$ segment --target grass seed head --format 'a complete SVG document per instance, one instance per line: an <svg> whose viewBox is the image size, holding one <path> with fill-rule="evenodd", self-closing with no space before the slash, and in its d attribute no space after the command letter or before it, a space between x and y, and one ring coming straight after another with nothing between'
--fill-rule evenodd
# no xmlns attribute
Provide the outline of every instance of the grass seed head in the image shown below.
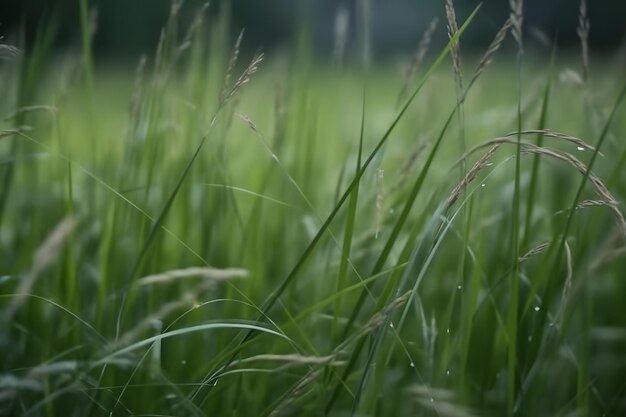
<svg viewBox="0 0 626 417"><path fill-rule="evenodd" d="M404 78L403 85L398 96L398 106L407 97L410 86L422 63L432 41L432 37L438 25L439 20L435 17L431 21L428 27L421 37L418 47L414 55L412 60L406 69Z"/></svg>
<svg viewBox="0 0 626 417"><path fill-rule="evenodd" d="M452 53L453 67L458 88L460 93L463 91L462 63L461 58L459 40L452 47ZM454 7L452 0L446 0L445 8L447 21L448 33L449 38L452 39L459 30Z"/></svg>
<svg viewBox="0 0 626 417"><path fill-rule="evenodd" d="M482 57L477 66L471 81L469 82L471 86L480 76L484 70L492 61L495 54L500 48L513 24L510 19L507 19L504 24L497 33L495 37L483 56Z"/></svg>
<svg viewBox="0 0 626 417"><path fill-rule="evenodd" d="M468 172L462 180L454 189L448 199L446 205L447 208L449 208L457 201L459 197L470 183L475 180L480 172L484 167L488 166L493 156L501 144L495 144L490 148L488 152L483 155L474 165Z"/></svg>
<svg viewBox="0 0 626 417"><path fill-rule="evenodd" d="M232 50L230 59L226 70L225 77L220 94L220 102L225 102L227 98L228 93L228 89L230 86L230 80L234 71L240 52L241 43L244 35L245 29L242 29L239 34Z"/></svg>
<svg viewBox="0 0 626 417"><path fill-rule="evenodd" d="M8 60L14 58L19 55L20 55L21 51L17 48L13 46L5 44L0 44L0 60Z"/></svg>
<svg viewBox="0 0 626 417"><path fill-rule="evenodd" d="M588 43L590 28L590 23L587 14L587 7L586 0L580 0L579 17L579 23L577 33L581 41L581 52L582 74L582 78L585 83L587 82L589 73L589 47Z"/></svg>
<svg viewBox="0 0 626 417"><path fill-rule="evenodd" d="M523 0L509 0L510 8L510 19L512 23L513 31L513 35L518 44L521 48L523 44Z"/></svg>

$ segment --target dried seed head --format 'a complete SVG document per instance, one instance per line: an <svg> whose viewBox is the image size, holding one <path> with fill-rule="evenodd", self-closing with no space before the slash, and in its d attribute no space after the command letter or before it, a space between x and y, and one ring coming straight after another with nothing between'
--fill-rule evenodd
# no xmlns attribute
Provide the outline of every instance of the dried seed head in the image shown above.
<svg viewBox="0 0 626 417"><path fill-rule="evenodd" d="M406 98L411 84L427 52L432 41L432 36L438 25L438 19L434 18L430 23L428 27L422 36L412 61L407 67L405 74L403 86L398 97L398 106Z"/></svg>
<svg viewBox="0 0 626 417"><path fill-rule="evenodd" d="M519 262L523 262L543 252L549 247L550 243L551 242L547 241L545 242L540 244L534 247L527 252L527 253L520 257L518 259Z"/></svg>
<svg viewBox="0 0 626 417"><path fill-rule="evenodd" d="M361 335L367 334L375 330L380 327L384 323L388 316L392 313L398 308L404 305L409 299L411 295L412 291L410 290L405 293L392 301L385 307L372 316L364 326L361 330Z"/></svg>
<svg viewBox="0 0 626 417"><path fill-rule="evenodd" d="M452 53L453 67L458 88L461 93L463 90L462 68L459 42L457 41L452 47ZM449 39L452 39L459 30L456 18L456 15L452 0L446 0L446 4L445 6Z"/></svg>
<svg viewBox="0 0 626 417"><path fill-rule="evenodd" d="M624 239L626 240L626 221L619 208L619 204L602 181L594 173L589 173L588 179L594 188L594 190L604 201L608 202L607 206L611 209L616 220L617 226ZM570 154L529 144L525 144L522 151L525 153L531 153L544 155L566 162L577 170L582 175L586 175L588 170L586 165Z"/></svg>
<svg viewBox="0 0 626 417"><path fill-rule="evenodd" d="M590 29L590 24L589 20L587 16L587 9L586 0L581 0L580 4L579 15L579 25L577 31L579 37L581 41L581 50L582 72L582 78L585 83L587 82L589 71L589 50L588 41Z"/></svg>
<svg viewBox="0 0 626 417"><path fill-rule="evenodd" d="M139 124L140 120L140 112L144 88L144 74L146 63L146 56L142 55L137 66L135 73L135 80L130 102L129 105L129 112L131 124L130 127L131 131L135 130Z"/></svg>
<svg viewBox="0 0 626 417"><path fill-rule="evenodd" d="M229 92L221 103L222 105L236 94L238 90L242 88L246 84L250 81L252 75L258 71L258 65L264 60L264 56L262 53L255 56L250 63L237 80L233 85Z"/></svg>
<svg viewBox="0 0 626 417"><path fill-rule="evenodd" d="M545 137L571 143L584 150L595 151L594 147L588 144L582 139L562 133L548 130L542 130L536 129L534 130L526 130L519 132L519 134L523 136L534 135L541 135ZM455 164L455 166L472 154L481 149L492 146L496 144L513 144L518 143L513 138L517 136L518 132L511 132L501 137L495 138L474 146L459 159ZM522 141L522 146L530 145L527 143Z"/></svg>
<svg viewBox="0 0 626 417"><path fill-rule="evenodd" d="M4 312L3 317L6 322L10 322L25 301L27 296L31 291L37 280L45 270L52 266L59 258L60 254L71 235L78 222L74 217L67 217L58 224L37 249L33 257L33 261L29 271L21 280L16 292L17 296L13 298L11 302Z"/></svg>
<svg viewBox="0 0 626 417"><path fill-rule="evenodd" d="M201 29L206 11L208 8L208 3L205 3L196 13L195 17L192 22L189 26L185 35L182 42L176 47L175 56L175 61L178 61L184 52L191 47L193 38Z"/></svg>
<svg viewBox="0 0 626 417"><path fill-rule="evenodd" d="M25 106L20 108L13 113L9 115L4 118L5 121L12 119L21 114L25 113L29 113L43 111L53 113L57 113L57 108L53 106L47 105L33 105L31 106Z"/></svg>
<svg viewBox="0 0 626 417"><path fill-rule="evenodd" d="M494 39L488 48L477 66L471 81L469 85L471 86L478 78L484 70L492 61L494 55L500 48L508 33L512 26L512 23L510 19L507 19L504 24L497 33Z"/></svg>
<svg viewBox="0 0 626 417"><path fill-rule="evenodd" d="M0 138L2 138L12 136L19 133L19 131L14 129L10 129L12 130L0 130Z"/></svg>
<svg viewBox="0 0 626 417"><path fill-rule="evenodd" d="M225 102L227 96L228 88L230 88L230 80L235 68L240 52L240 48L245 29L242 29L240 32L233 48L226 72L225 77L220 94L220 102Z"/></svg>
<svg viewBox="0 0 626 417"><path fill-rule="evenodd" d="M4 44L0 44L0 60L7 60L15 57L18 56L21 52L19 49L13 46Z"/></svg>
<svg viewBox="0 0 626 417"><path fill-rule="evenodd" d="M523 0L509 0L510 8L510 19L512 23L513 29L513 35L517 42L521 49L523 43L523 38L522 40L523 30L522 32L523 24Z"/></svg>
<svg viewBox="0 0 626 417"><path fill-rule="evenodd" d="M238 115L241 119L247 123L249 127L253 132L258 133L258 130L256 125L249 117L249 116L242 112L239 112Z"/></svg>
<svg viewBox="0 0 626 417"><path fill-rule="evenodd" d="M206 282L211 281L216 282L239 278L244 278L248 276L248 270L237 268L230 268L222 269L207 267L189 267L191 268L180 269L168 271L163 273L146 276L138 280L137 285L144 286L197 278L201 279Z"/></svg>
<svg viewBox="0 0 626 417"><path fill-rule="evenodd" d="M456 186L447 200L446 207L449 208L456 202L465 189L471 182L475 180L482 169L487 166L500 145L501 144L496 144L490 148L489 151L482 156L467 173L460 183Z"/></svg>
<svg viewBox="0 0 626 417"><path fill-rule="evenodd" d="M584 84L583 77L576 71L570 68L567 68L560 72L559 77L559 81L564 84L574 85L575 86L580 87Z"/></svg>

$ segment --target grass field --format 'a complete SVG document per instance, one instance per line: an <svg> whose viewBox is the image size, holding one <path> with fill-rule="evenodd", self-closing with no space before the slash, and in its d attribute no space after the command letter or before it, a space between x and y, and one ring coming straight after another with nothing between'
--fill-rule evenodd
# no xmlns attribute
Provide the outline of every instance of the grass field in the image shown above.
<svg viewBox="0 0 626 417"><path fill-rule="evenodd" d="M0 211L0 414L40 416L277 416L281 415L382 416L626 416L626 229L622 202L626 193L626 120L624 62L619 56L595 60L571 51L520 52L516 13L487 52L462 56L455 45L474 15L459 23L447 48L428 52L410 79L390 64L363 71L354 65L338 68L316 62L304 35L288 56L250 56L231 37L227 19L181 27L173 13L156 50L134 70L92 61L87 35L80 56L53 53L45 26L30 49L18 53L3 45L0 77ZM83 33L89 33L89 22L83 18Z"/></svg>

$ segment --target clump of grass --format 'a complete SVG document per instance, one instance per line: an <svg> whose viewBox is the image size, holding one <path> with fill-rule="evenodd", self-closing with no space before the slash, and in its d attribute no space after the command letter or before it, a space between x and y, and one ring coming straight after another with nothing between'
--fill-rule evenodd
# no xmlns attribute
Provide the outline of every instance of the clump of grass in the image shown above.
<svg viewBox="0 0 626 417"><path fill-rule="evenodd" d="M259 53L245 63L244 33L231 40L228 1L207 21L208 7L202 5L187 28L180 25L185 5L175 0L154 54L145 56L123 75L93 69L87 2L81 2L82 52L65 70L49 71L52 29L43 30L34 48L0 63L0 79L10 80L16 90L0 99L0 176L0 260L0 415L329 415L624 415L622 362L625 321L621 301L626 235L622 201L626 192L619 180L626 150L618 140L607 150L603 142L624 130L623 88L616 99L601 90L591 90L595 63L584 47L580 86L594 93L594 103L613 105L596 139L572 115L569 86L553 82L557 53L549 65L523 58L523 2L511 0L511 13L466 79L458 43L479 12L477 8L461 25L451 0L440 5L446 13L450 42L428 62L436 20L426 27L398 94L387 86L395 75L387 70L364 72L345 63L341 71L319 67L317 72L301 66L313 59L305 41L298 44L293 65L285 67ZM511 32L517 41L518 63L490 67ZM425 95L425 89L446 90L445 77L435 77L451 54L455 97ZM361 52L366 60L370 2L361 2ZM581 43L588 42L589 24L584 0L579 9ZM524 90L520 70L544 91ZM401 104L384 130L379 126L397 100ZM468 143L460 149L449 140L458 133ZM86 138L109 138L96 148ZM64 72L62 87L51 74ZM415 124L412 113L429 115ZM624 82L613 74L604 83ZM71 68L81 68L81 80Z"/></svg>

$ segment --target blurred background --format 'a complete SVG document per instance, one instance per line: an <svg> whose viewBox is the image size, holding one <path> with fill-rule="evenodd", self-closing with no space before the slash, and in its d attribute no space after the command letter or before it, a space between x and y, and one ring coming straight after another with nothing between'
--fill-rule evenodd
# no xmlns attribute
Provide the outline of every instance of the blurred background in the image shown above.
<svg viewBox="0 0 626 417"><path fill-rule="evenodd" d="M311 43L320 56L331 56L337 28L345 31L346 51L359 50L353 46L362 43L360 26L366 19L369 23L370 53L374 61L396 54L408 53L414 49L420 36L433 17L439 17L440 26L434 41L439 44L445 41L444 0L213 0L209 9L211 13L225 12L231 14L233 34L246 27L248 47L272 51L289 45L304 28L311 36ZM90 9L97 10L98 29L94 39L95 57L120 58L135 58L141 53L153 50L170 7L172 0L89 0ZM0 0L0 35L13 36L21 32L24 46L34 37L38 27L52 18L58 23L56 45L60 48L80 44L79 0ZM578 23L578 0L526 0L525 5L525 27L527 35L535 40L558 39L561 47L574 46L578 43L576 31ZM591 28L591 47L596 53L615 49L624 42L626 23L626 0L589 0L588 5ZM484 0L481 13L464 38L464 47L469 48L487 43L506 18L509 8L509 0ZM459 21L463 21L480 0L455 1ZM181 13L190 21L204 1L186 0Z"/></svg>

